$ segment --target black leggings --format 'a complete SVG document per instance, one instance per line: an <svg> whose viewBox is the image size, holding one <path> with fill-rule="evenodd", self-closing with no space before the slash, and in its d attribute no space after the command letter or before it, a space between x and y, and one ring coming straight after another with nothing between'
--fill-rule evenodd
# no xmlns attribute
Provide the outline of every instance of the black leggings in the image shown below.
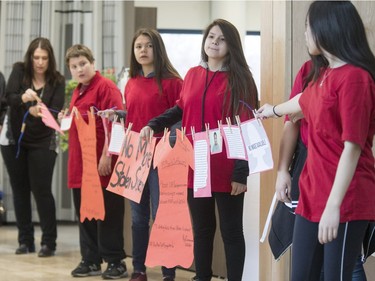
<svg viewBox="0 0 375 281"><path fill-rule="evenodd" d="M299 215L296 215L294 229L292 251L292 281L319 281L322 267L323 266L324 272L324 280L335 281L352 281L352 273L357 259L361 252L362 243L366 229L368 225L369 221L353 221L339 224L338 235L336 239L331 242L321 245L318 240L318 227L319 223L309 221Z"/></svg>
<svg viewBox="0 0 375 281"><path fill-rule="evenodd" d="M223 240L226 260L227 272L228 281L241 281L243 271L245 256L245 243L243 231L243 211L244 193L236 196L230 195L230 193L216 192L212 194L212 197L206 198L193 198L193 191L189 187L188 192L188 203L192 218L194 237L194 253L196 272L196 276L201 281L207 281L211 280L212 272L212 265L213 245L216 228L215 201L218 209L221 234Z"/></svg>

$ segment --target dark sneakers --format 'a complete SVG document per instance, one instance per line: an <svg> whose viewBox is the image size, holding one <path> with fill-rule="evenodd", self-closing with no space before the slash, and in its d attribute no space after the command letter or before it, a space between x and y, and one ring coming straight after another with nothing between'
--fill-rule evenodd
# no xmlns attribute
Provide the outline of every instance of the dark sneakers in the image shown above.
<svg viewBox="0 0 375 281"><path fill-rule="evenodd" d="M55 251L50 249L48 246L44 245L43 245L38 254L38 257L49 257L54 256L55 252Z"/></svg>
<svg viewBox="0 0 375 281"><path fill-rule="evenodd" d="M15 254L20 255L22 254L33 253L35 252L35 246L34 244L30 246L28 246L25 244L20 244L18 248L16 249Z"/></svg>
<svg viewBox="0 0 375 281"><path fill-rule="evenodd" d="M118 262L114 263L108 263L108 265L107 269L103 272L102 277L104 279L117 279L124 278L128 276L126 265L124 262Z"/></svg>
<svg viewBox="0 0 375 281"><path fill-rule="evenodd" d="M101 275L101 268L100 264L91 264L82 260L78 266L71 272L71 275L74 277L81 277L94 276Z"/></svg>
<svg viewBox="0 0 375 281"><path fill-rule="evenodd" d="M134 272L133 274L132 272L131 279L128 281L147 281L147 277L146 273L140 272Z"/></svg>
<svg viewBox="0 0 375 281"><path fill-rule="evenodd" d="M163 281L175 281L175 278L170 276L165 276L164 278L163 276Z"/></svg>

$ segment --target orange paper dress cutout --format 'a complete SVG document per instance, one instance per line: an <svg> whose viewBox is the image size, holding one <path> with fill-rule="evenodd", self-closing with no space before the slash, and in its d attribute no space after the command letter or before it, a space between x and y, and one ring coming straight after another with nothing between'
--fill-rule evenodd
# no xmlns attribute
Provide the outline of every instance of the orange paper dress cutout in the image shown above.
<svg viewBox="0 0 375 281"><path fill-rule="evenodd" d="M92 113L88 113L88 125L84 120L78 111L76 111L76 116L75 121L77 128L79 141L81 145L82 159L82 177L81 196L80 219L82 223L86 217L89 220L93 219L100 220L104 220L105 214L103 192L98 171L98 167L96 147L96 126L95 117Z"/></svg>
<svg viewBox="0 0 375 281"><path fill-rule="evenodd" d="M158 167L160 194L160 198L159 205L155 220L152 226L145 264L151 267L161 265L170 268L180 265L185 268L189 268L192 264L193 260L193 238L192 227L187 200L187 182L189 166L193 168L193 149L191 143L185 136L183 141L181 131L176 130L177 137L175 146L171 148L169 142L169 132L165 141L161 140L158 144L155 151L154 166ZM163 154L159 154L158 151L163 151Z"/></svg>
<svg viewBox="0 0 375 281"><path fill-rule="evenodd" d="M127 130L120 153L112 173L110 181L107 187L107 190L122 196L138 203L140 202L144 187L148 176L152 161L156 140L154 137L151 142L140 139L140 134L136 132Z"/></svg>

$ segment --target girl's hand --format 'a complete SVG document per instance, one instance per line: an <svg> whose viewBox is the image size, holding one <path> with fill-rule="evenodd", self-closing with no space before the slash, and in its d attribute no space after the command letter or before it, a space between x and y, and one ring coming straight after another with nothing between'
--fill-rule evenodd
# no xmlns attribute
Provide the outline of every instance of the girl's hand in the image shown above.
<svg viewBox="0 0 375 281"><path fill-rule="evenodd" d="M111 160L111 156L108 156L104 154L102 154L102 155L99 162L98 169L99 176L106 176L110 175L112 170L111 169L111 165L112 161Z"/></svg>
<svg viewBox="0 0 375 281"><path fill-rule="evenodd" d="M242 193L247 191L247 186L244 184L243 184L236 182L232 182L231 184L232 188L231 195L238 195Z"/></svg>
<svg viewBox="0 0 375 281"><path fill-rule="evenodd" d="M327 243L332 241L337 237L340 218L340 208L338 207L329 207L327 205L322 215L320 222L319 221L318 239L321 244Z"/></svg>
<svg viewBox="0 0 375 281"><path fill-rule="evenodd" d="M275 187L276 196L279 201L286 202L291 202L291 196L290 198L291 190L291 177L289 172L287 171L278 171L277 176Z"/></svg>
<svg viewBox="0 0 375 281"><path fill-rule="evenodd" d="M105 117L106 117L111 121L113 121L116 115L116 114L115 110L111 109L105 109L107 110L102 110L97 112L98 116Z"/></svg>
<svg viewBox="0 0 375 281"><path fill-rule="evenodd" d="M263 106L259 108L256 112L256 118L265 119L269 118L270 117L274 118L277 117L274 113L274 109L273 111L274 106L269 104L264 104Z"/></svg>
<svg viewBox="0 0 375 281"><path fill-rule="evenodd" d="M148 126L146 126L142 128L140 132L140 138L147 141L147 142L152 140L151 139L153 134L153 130Z"/></svg>
<svg viewBox="0 0 375 281"><path fill-rule="evenodd" d="M289 114L289 119L294 123L295 123L304 118L304 116L301 110L300 112Z"/></svg>

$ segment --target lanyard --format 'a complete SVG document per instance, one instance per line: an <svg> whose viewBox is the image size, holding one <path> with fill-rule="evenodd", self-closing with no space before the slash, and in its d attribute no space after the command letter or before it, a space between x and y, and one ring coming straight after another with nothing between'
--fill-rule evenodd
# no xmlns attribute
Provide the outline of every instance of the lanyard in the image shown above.
<svg viewBox="0 0 375 281"><path fill-rule="evenodd" d="M207 67L206 72L205 86L202 98L202 114L201 118L202 122L202 126L201 131L205 131L204 116L205 101L206 95L208 88L216 75L219 71L215 71L213 75L209 81L208 80L208 76L209 70Z"/></svg>

